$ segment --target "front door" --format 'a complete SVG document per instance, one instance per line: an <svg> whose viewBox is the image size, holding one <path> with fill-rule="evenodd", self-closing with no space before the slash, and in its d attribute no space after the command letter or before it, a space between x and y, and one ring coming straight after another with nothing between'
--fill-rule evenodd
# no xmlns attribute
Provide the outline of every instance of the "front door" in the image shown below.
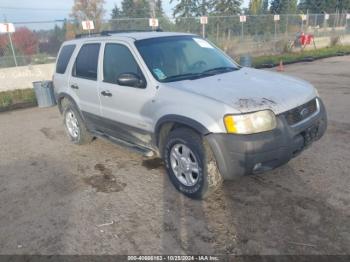
<svg viewBox="0 0 350 262"><path fill-rule="evenodd" d="M145 81L146 80L136 59L132 52L127 45L120 43L112 42L114 43L105 43L104 48L104 54L102 74L103 81L100 84L99 88L101 100L101 114L110 133L115 137L140 145L147 146L151 141L152 121L150 115L150 109L155 90L149 86L140 87L126 86L119 85L117 80L120 75L124 73L132 73L137 75Z"/></svg>

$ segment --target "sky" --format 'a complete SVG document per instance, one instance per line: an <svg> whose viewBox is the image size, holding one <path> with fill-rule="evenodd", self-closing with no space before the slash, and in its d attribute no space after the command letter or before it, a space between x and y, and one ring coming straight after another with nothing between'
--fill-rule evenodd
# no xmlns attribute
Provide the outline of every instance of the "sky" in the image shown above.
<svg viewBox="0 0 350 262"><path fill-rule="evenodd" d="M0 0L0 21L4 21L5 18L9 22L23 22L48 21L61 20L68 17L72 6L74 1L72 0L45 0L47 1L39 0ZM115 3L120 7L121 0L105 0L106 18L108 18ZM171 16L173 7L177 4L175 0L171 5L169 0L163 0L163 6L165 13L169 16ZM47 28L53 27L53 23L51 22L49 23L32 24L28 27L35 29L42 28L48 29ZM249 1L250 0L244 0L243 6L247 6Z"/></svg>

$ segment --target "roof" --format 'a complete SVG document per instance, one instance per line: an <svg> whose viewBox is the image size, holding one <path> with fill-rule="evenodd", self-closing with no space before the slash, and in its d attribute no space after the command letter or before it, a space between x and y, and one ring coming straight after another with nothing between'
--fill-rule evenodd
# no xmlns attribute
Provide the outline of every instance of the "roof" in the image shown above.
<svg viewBox="0 0 350 262"><path fill-rule="evenodd" d="M99 36L95 36L79 38L68 41L65 42L68 43L79 42L83 41L92 40L92 41L97 40L106 40L106 38L110 40L118 40L122 39L132 41L147 39L161 37L175 36L179 36L194 35L194 34L185 33L171 32L162 32L150 31L148 32L127 32L115 33L111 33L107 35Z"/></svg>
<svg viewBox="0 0 350 262"><path fill-rule="evenodd" d="M186 33L168 32L158 32L153 31L149 32L137 32L121 33L111 34L111 37L129 37L135 39L135 40L139 40L153 38L162 37L173 36L190 35L194 35L192 34Z"/></svg>

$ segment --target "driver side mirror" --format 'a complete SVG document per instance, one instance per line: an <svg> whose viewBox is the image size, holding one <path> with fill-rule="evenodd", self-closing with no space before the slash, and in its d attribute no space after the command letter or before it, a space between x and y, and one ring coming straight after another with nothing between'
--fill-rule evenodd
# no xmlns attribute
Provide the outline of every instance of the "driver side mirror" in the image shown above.
<svg viewBox="0 0 350 262"><path fill-rule="evenodd" d="M133 87L144 88L145 86L145 82L139 75L132 73L121 73L117 78L117 84L121 85L122 86L129 86Z"/></svg>

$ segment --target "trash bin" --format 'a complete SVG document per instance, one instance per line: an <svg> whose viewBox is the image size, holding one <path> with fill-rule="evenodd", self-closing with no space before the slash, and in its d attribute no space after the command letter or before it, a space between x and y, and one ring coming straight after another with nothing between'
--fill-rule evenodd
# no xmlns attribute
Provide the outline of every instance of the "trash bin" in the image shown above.
<svg viewBox="0 0 350 262"><path fill-rule="evenodd" d="M53 88L53 84L52 81L35 81L37 82L33 82L33 86L35 93L37 101L39 107L48 107L56 105L56 101Z"/></svg>
<svg viewBox="0 0 350 262"><path fill-rule="evenodd" d="M240 65L244 67L251 67L252 65L252 59L250 55L241 55L240 58Z"/></svg>

